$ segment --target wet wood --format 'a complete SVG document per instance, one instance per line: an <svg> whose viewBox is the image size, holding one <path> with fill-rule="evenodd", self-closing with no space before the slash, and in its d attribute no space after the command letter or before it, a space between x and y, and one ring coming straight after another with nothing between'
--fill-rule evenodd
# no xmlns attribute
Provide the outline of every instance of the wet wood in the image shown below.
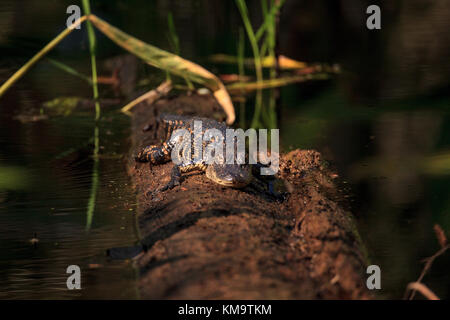
<svg viewBox="0 0 450 320"><path fill-rule="evenodd" d="M224 119L225 115L212 97L193 95L160 100L153 106L141 104L135 107L132 122L132 145L129 160L129 172L135 185L138 201L139 227L143 242L149 249L136 260L141 271L139 286L142 298L153 299L359 299L371 298L365 286L366 270L364 254L351 214L340 204L342 196L336 188L334 179L336 175L325 166L318 152L310 150L295 150L282 156L279 175L291 193L284 201L276 201L260 190L250 187L240 190L222 187L209 180L203 175L194 174L186 177L180 186L153 197L145 195L168 182L172 163L150 168L149 164L134 163L133 156L142 146L161 143L162 136L155 123L156 111Z"/></svg>

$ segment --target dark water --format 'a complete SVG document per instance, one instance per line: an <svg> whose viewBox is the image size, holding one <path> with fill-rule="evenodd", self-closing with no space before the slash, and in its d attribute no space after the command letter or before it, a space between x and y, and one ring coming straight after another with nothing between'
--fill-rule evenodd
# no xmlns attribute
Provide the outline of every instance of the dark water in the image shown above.
<svg viewBox="0 0 450 320"><path fill-rule="evenodd" d="M115 159L114 155L126 152L124 138L128 121L114 118L114 124L103 124L109 129L102 130L102 154L112 157L100 160L100 179L92 225L87 232L87 207L92 180L92 163L89 145L59 159L58 154L89 141L93 124L91 115L73 115L66 118L61 117L39 122L23 124L17 121L2 117L2 124L9 123L0 130L0 139L2 147L1 165L3 171L11 172L12 165L19 173L13 179L22 183L13 190L0 190L0 249L2 253L0 260L1 298L136 298L137 294L132 285L136 273L128 262L108 261L105 254L107 248L132 244L137 238L134 222L135 199L128 186L129 182L124 171L123 159ZM67 278L66 269L69 265L79 265L82 271L82 291L68 291L65 283ZM35 232L39 242L35 248L29 241Z"/></svg>
<svg viewBox="0 0 450 320"><path fill-rule="evenodd" d="M448 92L450 81L450 15L446 1L390 1L383 5L382 31L369 32L365 27L365 1L288 1L281 17L280 51L285 55L302 61L339 63L344 72L334 80L289 86L281 90L279 124L283 149L310 148L319 150L338 171L347 192L372 264L380 265L382 273L381 298L402 298L407 283L416 280L422 268L421 260L440 249L432 228L437 223L450 235L450 98ZM90 87L44 62L36 67L0 100L0 298L138 298L135 282L136 272L128 262L107 260L104 253L107 248L132 244L138 238L134 220L135 197L130 189L122 156L128 151L129 120L115 111L120 105L104 109L100 125L100 180L92 226L86 232L86 214L92 179L92 138L94 130L93 112L88 109L78 110L68 116L51 116L47 120L23 123L13 118L20 114L38 114L43 102L62 96L91 97ZM233 1L118 1L93 4L94 12L120 28L151 44L168 49L166 16L172 11L179 31L181 54L208 67L215 72L236 73L236 66L213 66L205 59L212 53L235 54L240 20ZM0 4L0 79L4 80L64 27L67 1L52 2L3 0ZM51 56L88 75L90 68L85 34L83 29L62 42ZM436 260L424 282L440 297L449 297L449 253ZM73 263L82 268L82 291L69 291L66 287L66 267ZM100 65L107 59L123 52L99 34L98 46ZM254 23L260 23L259 1L248 1ZM250 98L246 105L246 119L251 119L254 101ZM150 69L146 73L153 79L165 77L161 72ZM114 96L110 88L103 86L100 91L105 98ZM29 242L35 232L40 240L36 248ZM247 43L246 53L250 57L251 51Z"/></svg>
<svg viewBox="0 0 450 320"><path fill-rule="evenodd" d="M128 186L129 182L124 171L124 161L113 156L127 151L124 139L126 132L127 119L114 119L114 124L107 124L101 134L102 155L110 155L111 159L101 159L100 164L100 179L92 225L87 232L87 207L92 178L92 161L89 157L91 148L87 146L59 159L57 155L89 141L93 124L92 115L73 115L66 118L55 118L50 120L25 124L2 117L2 126L0 137L2 148L1 164L3 171L10 171L12 165L21 173L12 179L20 179L21 185L12 190L2 190L0 194L0 249L2 253L0 260L1 298L134 298L138 297L134 288L135 272L128 262L109 261L105 254L107 248L132 244L137 238L134 222L135 200ZM70 265L79 265L82 271L82 290L68 291L65 283L67 279L66 268ZM39 242L35 248L29 241L35 232Z"/></svg>

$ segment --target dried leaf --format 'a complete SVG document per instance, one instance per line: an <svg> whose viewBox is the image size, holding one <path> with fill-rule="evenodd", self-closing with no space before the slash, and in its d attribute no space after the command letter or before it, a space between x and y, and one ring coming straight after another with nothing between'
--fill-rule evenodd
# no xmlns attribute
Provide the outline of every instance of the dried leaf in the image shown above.
<svg viewBox="0 0 450 320"><path fill-rule="evenodd" d="M280 54L278 62L280 69L300 69L304 68L308 66L305 62L298 61L287 57ZM236 64L239 62L238 57L222 54L215 54L210 56L210 60L217 63ZM267 56L261 59L262 67L266 68L270 68L274 66L275 59L271 56ZM245 65L250 66L254 65L254 58L245 58L244 61Z"/></svg>
<svg viewBox="0 0 450 320"><path fill-rule="evenodd" d="M172 88L172 85L170 81L165 81L156 88L133 100L133 101L129 103L121 109L122 112L127 113L135 106L140 103L146 100L148 104L151 104L155 102L155 101L168 94Z"/></svg>
<svg viewBox="0 0 450 320"><path fill-rule="evenodd" d="M294 60L283 55L280 55L278 61L279 67L282 69L299 69L304 68L308 65L306 63ZM275 60L272 56L268 56L263 59L262 58L262 63L263 67L269 68L275 65Z"/></svg>
<svg viewBox="0 0 450 320"><path fill-rule="evenodd" d="M434 227L433 226L436 236L436 237L441 247L444 248L447 244L447 239L445 234L443 230L440 226L441 225L435 224Z"/></svg>
<svg viewBox="0 0 450 320"><path fill-rule="evenodd" d="M408 284L407 289L408 290L413 290L418 291L429 300L440 300L438 296L425 285L423 283L417 282L412 282Z"/></svg>
<svg viewBox="0 0 450 320"><path fill-rule="evenodd" d="M304 82L311 80L325 80L330 78L330 75L323 73L319 73L315 74L311 74L290 76L260 81L261 82L237 82L227 85L226 88L231 92L251 91L252 90L266 89L284 86L294 83Z"/></svg>

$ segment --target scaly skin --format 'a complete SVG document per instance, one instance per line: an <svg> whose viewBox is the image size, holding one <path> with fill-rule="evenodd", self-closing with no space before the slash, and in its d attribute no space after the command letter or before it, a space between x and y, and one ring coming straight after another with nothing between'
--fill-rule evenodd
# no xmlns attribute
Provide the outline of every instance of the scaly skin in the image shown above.
<svg viewBox="0 0 450 320"><path fill-rule="evenodd" d="M194 143L194 121L202 121L202 135L209 129L215 129L219 130L225 139L227 126L212 119L196 117L190 117L171 115L162 115L159 120L166 129L166 139L161 146L150 145L146 147L137 154L136 161L143 162L149 162L153 165L157 165L171 161L171 153L178 143L182 143L182 138L174 138L173 133L176 129L187 129L191 135L191 143ZM184 155L182 164L174 165L171 175L171 179L169 183L159 191L171 189L181 183L182 174L197 170L202 172L206 172L206 176L211 180L221 185L237 188L242 188L246 186L251 182L253 177L249 166L236 164L208 164L202 159L196 161L193 154L189 155ZM203 150L206 150L207 145L213 141L203 142Z"/></svg>

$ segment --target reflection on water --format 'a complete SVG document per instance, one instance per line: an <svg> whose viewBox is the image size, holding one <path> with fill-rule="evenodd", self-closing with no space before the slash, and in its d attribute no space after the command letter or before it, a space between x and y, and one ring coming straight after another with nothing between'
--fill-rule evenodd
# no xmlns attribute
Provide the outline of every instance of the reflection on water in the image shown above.
<svg viewBox="0 0 450 320"><path fill-rule="evenodd" d="M135 199L125 172L123 159L102 159L100 167L100 185L92 227L89 232L85 232L87 203L90 188L92 161L88 158L91 148L77 150L60 159L55 159L58 154L90 138L92 123L90 115L70 118L57 118L44 122L22 124L3 117L2 121L28 133L14 137L15 130L0 129L0 139L2 147L2 162L21 164L29 182L22 190L1 191L0 212L0 281L1 285L0 298L116 298L129 299L138 297L135 288L135 271L128 261L109 261L105 254L107 248L134 244L137 238L134 221ZM127 119L115 117L114 124L101 124L108 130L103 130L102 154L111 155L126 152L125 138ZM66 285L68 265L79 265L82 272L82 290L68 291ZM35 247L30 241L35 233L39 241ZM35 126L42 128L32 133ZM8 155L3 153L9 149Z"/></svg>
<svg viewBox="0 0 450 320"><path fill-rule="evenodd" d="M368 32L365 26L365 9L370 1L353 0L317 1L287 1L281 16L280 48L283 54L302 61L340 63L344 72L336 80L289 86L281 90L280 136L284 149L300 147L318 149L337 169L352 195L351 207L355 214L372 263L380 265L382 272L381 298L401 298L407 283L416 280L422 268L421 260L439 250L432 226L437 223L450 235L450 99L448 95L450 55L449 26L448 0L432 0L391 1L383 7L382 31ZM86 208L90 188L92 163L89 157L92 151L87 142L93 134L93 114L83 110L66 118L58 117L34 123L21 123L11 118L30 109L38 110L43 102L62 96L90 96L91 92L84 82L67 75L46 63L41 63L0 101L0 176L8 168L17 168L27 178L19 185L6 190L0 185L0 298L52 298L93 297L135 298L134 270L124 262L110 262L103 255L108 247L132 245L136 238L133 219L134 197L130 192L122 160L113 157L100 160L100 190L91 232L85 234ZM179 34L182 55L208 66L203 57L215 53L236 54L239 14L231 1L212 2L207 0L178 2L134 0L130 1L110 0L107 5L94 2L93 11L120 28L156 46L169 49L165 36L167 12L172 11ZM5 55L0 61L0 79L4 79L33 53L63 28L65 8L71 1L48 2L3 0L0 4L0 46ZM113 116L105 111L100 134L102 154L125 154L127 147L124 139L128 124L125 118ZM89 75L86 35L76 32L57 48L53 56ZM449 254L437 259L424 281L440 297L449 297ZM83 271L82 292L65 290L65 268L70 264L79 264ZM98 45L100 57L108 58L122 52L100 36ZM214 72L236 73L238 69L230 65L219 69L214 65ZM250 122L254 103L248 99L244 113ZM35 249L29 242L35 232L40 240ZM260 0L248 0L249 8L259 7ZM78 148L76 152L64 154L70 148ZM152 77L165 76L153 70ZM108 97L112 93L101 87ZM252 19L260 15L255 10ZM247 45L247 56L252 53Z"/></svg>

